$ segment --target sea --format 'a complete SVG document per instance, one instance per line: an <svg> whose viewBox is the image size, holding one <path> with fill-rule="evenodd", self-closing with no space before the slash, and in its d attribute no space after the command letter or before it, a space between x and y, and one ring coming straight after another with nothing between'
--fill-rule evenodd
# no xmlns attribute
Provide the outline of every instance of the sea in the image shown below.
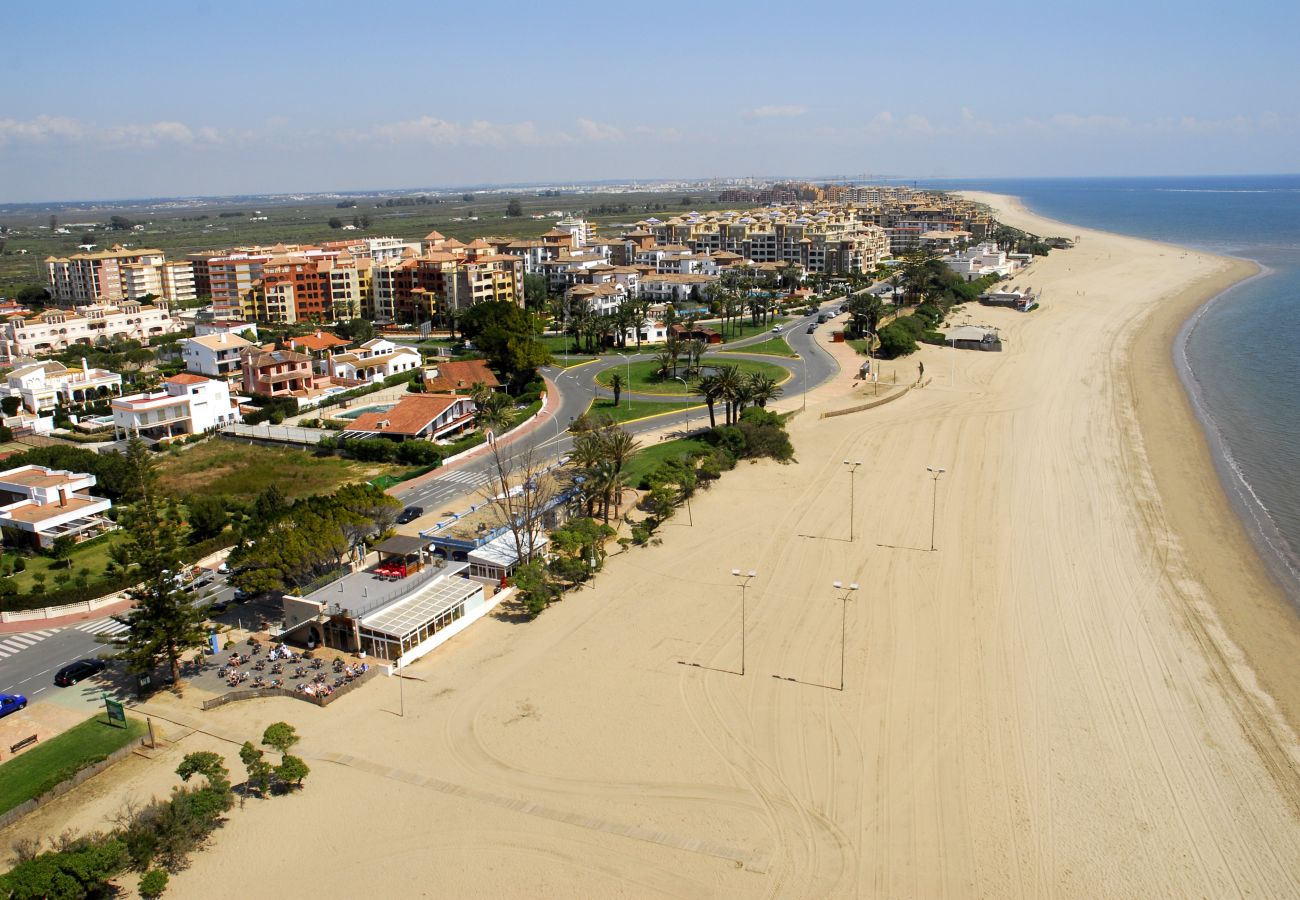
<svg viewBox="0 0 1300 900"><path fill-rule="evenodd" d="M942 180L918 182L919 186L950 190L982 190L1018 196L1035 213L1069 223L1255 260L1263 267L1261 275L1238 285L1206 304L1185 325L1174 348L1175 362L1214 451L1221 479L1265 560L1292 601L1300 605L1300 175L1273 176L1059 179Z"/></svg>

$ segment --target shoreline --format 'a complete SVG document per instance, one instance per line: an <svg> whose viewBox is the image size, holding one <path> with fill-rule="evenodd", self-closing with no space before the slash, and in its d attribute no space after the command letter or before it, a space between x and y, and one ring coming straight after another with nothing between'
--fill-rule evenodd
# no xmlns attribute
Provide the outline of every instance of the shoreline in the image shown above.
<svg viewBox="0 0 1300 900"><path fill-rule="evenodd" d="M1220 467L1232 464L1216 452L1210 428L1198 412L1195 379L1185 361L1186 341L1204 311L1240 285L1264 273L1263 267L1255 261L1132 236L1087 229L1034 213L1016 197L980 192L959 192L992 205L999 212L1061 226L1075 234L1099 233L1224 260L1225 270L1180 288L1130 324L1118 354L1127 365L1127 389L1132 402L1138 444L1159 496L1160 507L1148 520L1156 534L1167 530L1180 558L1169 562L1185 566L1202 590L1188 590L1171 571L1175 588L1192 607L1207 602L1213 611L1199 610L1200 626L1213 633L1221 626L1228 641L1215 640L1223 661L1243 689L1265 707L1276 707L1293 736L1300 731L1300 685L1294 677L1294 660L1300 657L1300 618L1293 598L1275 568L1285 560L1271 561L1245 517L1248 509L1229 492L1233 481ZM1294 757L1293 751L1278 746L1281 756Z"/></svg>

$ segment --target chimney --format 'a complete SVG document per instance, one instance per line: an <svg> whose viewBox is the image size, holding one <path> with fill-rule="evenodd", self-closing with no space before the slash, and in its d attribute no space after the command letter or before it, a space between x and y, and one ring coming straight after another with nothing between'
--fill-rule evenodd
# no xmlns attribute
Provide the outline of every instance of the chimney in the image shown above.
<svg viewBox="0 0 1300 900"><path fill-rule="evenodd" d="M218 336L219 338L218 343L223 344L227 343L227 332L222 332Z"/></svg>
<svg viewBox="0 0 1300 900"><path fill-rule="evenodd" d="M86 358L84 355L81 359L81 362L83 374L82 381L89 381L89 370Z"/></svg>
<svg viewBox="0 0 1300 900"><path fill-rule="evenodd" d="M58 488L59 506L62 507L67 507L67 498L66 487L61 484Z"/></svg>

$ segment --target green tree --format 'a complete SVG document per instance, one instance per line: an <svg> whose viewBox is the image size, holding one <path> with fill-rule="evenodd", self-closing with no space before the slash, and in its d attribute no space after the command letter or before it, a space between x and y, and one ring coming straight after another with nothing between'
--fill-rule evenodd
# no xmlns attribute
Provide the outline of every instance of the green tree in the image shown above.
<svg viewBox="0 0 1300 900"><path fill-rule="evenodd" d="M272 778L274 771L270 763L265 760L263 751L259 750L251 742L247 741L240 748L240 757L246 768L248 785L257 790L264 798L269 792Z"/></svg>
<svg viewBox="0 0 1300 900"><path fill-rule="evenodd" d="M916 351L917 345L915 337L908 328L903 325L901 321L894 321L882 328L878 334L881 353L888 358L895 358L907 355Z"/></svg>
<svg viewBox="0 0 1300 900"><path fill-rule="evenodd" d="M522 205L518 199L513 198L507 203L506 216L511 217L521 217L523 213Z"/></svg>
<svg viewBox="0 0 1300 900"><path fill-rule="evenodd" d="M211 495L194 495L187 502L189 513L189 524L193 538L199 541L214 537L223 531L228 521L228 516L224 500L220 497Z"/></svg>
<svg viewBox="0 0 1300 900"><path fill-rule="evenodd" d="M136 437L130 441L125 455L130 476L132 504L119 518L126 538L113 548L111 556L119 571L132 571L139 579L137 586L127 591L135 606L127 612L113 617L118 622L127 626L127 630L106 639L115 649L114 657L125 661L129 672L137 676L151 673L157 665L165 662L169 667L173 682L180 687L180 657L186 650L204 646L203 612L176 583L175 575L182 570L180 559L179 524L158 495L156 473L148 448Z"/></svg>
<svg viewBox="0 0 1300 900"><path fill-rule="evenodd" d="M176 770L176 774L185 782L195 775L201 775L207 780L209 787L220 793L228 793L231 788L229 773L224 763L224 759L219 754L209 751L196 751L186 755Z"/></svg>
<svg viewBox="0 0 1300 900"><path fill-rule="evenodd" d="M611 389L613 393L613 406L618 407L624 385L624 378L622 373L616 372L611 377Z"/></svg>
<svg viewBox="0 0 1300 900"><path fill-rule="evenodd" d="M21 404L20 398L9 396L0 399L0 408L6 416L11 416L16 414Z"/></svg>
<svg viewBox="0 0 1300 900"><path fill-rule="evenodd" d="M262 739L262 744L271 747L282 755L287 754L292 747L299 742L300 738L293 726L285 722L277 722L270 725L265 729Z"/></svg>
<svg viewBox="0 0 1300 900"><path fill-rule="evenodd" d="M61 561L65 561L70 569L70 558L76 547L77 542L75 537L71 535L61 535L52 542L50 553L55 559Z"/></svg>
<svg viewBox="0 0 1300 900"><path fill-rule="evenodd" d="M159 897L165 892L169 877L166 870L159 868L155 868L147 871L141 876L139 884L139 894L146 900L152 900Z"/></svg>
<svg viewBox="0 0 1300 900"><path fill-rule="evenodd" d="M309 766L300 758L287 753L283 755L281 765L275 768L275 777L281 783L289 787L301 787L302 782L310 772Z"/></svg>
<svg viewBox="0 0 1300 900"><path fill-rule="evenodd" d="M126 846L120 840L84 838L61 850L46 852L20 863L0 877L0 896L14 900L37 900L41 898L84 898L109 896L109 880L125 868L129 862Z"/></svg>
<svg viewBox="0 0 1300 900"><path fill-rule="evenodd" d="M534 560L517 566L511 578L518 591L517 596L530 618L535 618L547 607L558 598L561 592L559 586L554 583L546 566L541 560Z"/></svg>
<svg viewBox="0 0 1300 900"><path fill-rule="evenodd" d="M525 274L523 280L525 304L529 309L538 310L545 306L549 296L549 291L547 280L544 276L535 274Z"/></svg>

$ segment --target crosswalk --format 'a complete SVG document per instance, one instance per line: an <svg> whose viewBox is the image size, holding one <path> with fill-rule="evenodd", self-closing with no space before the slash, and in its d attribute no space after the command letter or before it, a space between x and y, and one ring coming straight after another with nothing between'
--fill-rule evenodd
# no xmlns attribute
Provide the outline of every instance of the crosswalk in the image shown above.
<svg viewBox="0 0 1300 900"><path fill-rule="evenodd" d="M46 630L27 632L12 635L8 637L0 637L0 659L8 658L56 633L62 629L55 628Z"/></svg>
<svg viewBox="0 0 1300 900"><path fill-rule="evenodd" d="M130 626L108 618L82 623L72 627L76 630L95 635L115 635L128 630Z"/></svg>
<svg viewBox="0 0 1300 900"><path fill-rule="evenodd" d="M453 483L476 487L487 483L491 476L487 473L463 469L449 472L441 475L436 479L436 483Z"/></svg>

